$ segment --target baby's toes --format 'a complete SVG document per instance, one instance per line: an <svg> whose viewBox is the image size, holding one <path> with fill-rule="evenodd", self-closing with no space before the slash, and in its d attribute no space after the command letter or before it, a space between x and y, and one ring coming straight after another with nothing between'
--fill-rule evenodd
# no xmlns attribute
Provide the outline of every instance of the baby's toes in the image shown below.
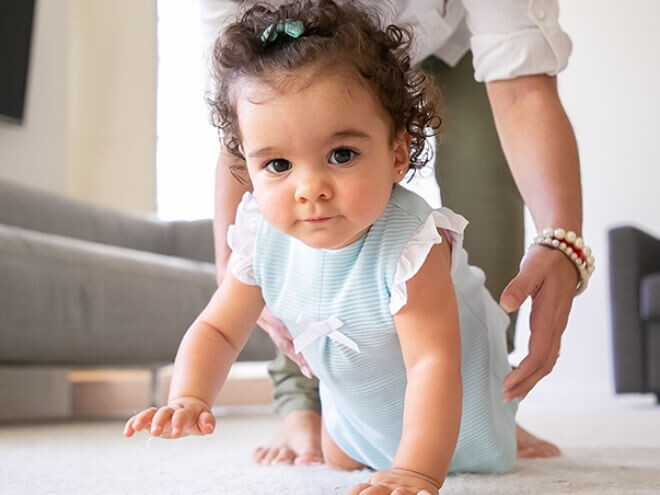
<svg viewBox="0 0 660 495"><path fill-rule="evenodd" d="M276 464L291 464L296 460L296 455L294 451L286 447L279 447L278 452L272 460L271 464L275 465Z"/></svg>
<svg viewBox="0 0 660 495"><path fill-rule="evenodd" d="M285 446L281 446L279 447L274 447L268 448L262 460L261 464L268 465L279 464L286 463L291 464L295 458L295 453L289 448Z"/></svg>
<svg viewBox="0 0 660 495"><path fill-rule="evenodd" d="M261 462L267 451L268 450L264 447L258 447L253 451L252 455L252 458L255 463L261 464Z"/></svg>

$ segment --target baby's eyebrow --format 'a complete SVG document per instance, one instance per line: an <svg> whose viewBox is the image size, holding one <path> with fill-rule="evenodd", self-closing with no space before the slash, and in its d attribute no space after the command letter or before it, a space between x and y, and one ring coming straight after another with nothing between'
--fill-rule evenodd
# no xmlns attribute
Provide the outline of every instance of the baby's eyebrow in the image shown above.
<svg viewBox="0 0 660 495"><path fill-rule="evenodd" d="M277 148L271 146L267 146L265 147L259 148L249 153L248 156L250 158L254 158L265 155L269 155L274 154L277 149Z"/></svg>
<svg viewBox="0 0 660 495"><path fill-rule="evenodd" d="M368 140L372 139L371 135L363 131L355 129L347 129L345 130L339 131L332 134L331 139L333 140L350 138ZM248 155L249 158L256 158L260 156L278 154L278 148L271 146L265 146L252 151Z"/></svg>
<svg viewBox="0 0 660 495"><path fill-rule="evenodd" d="M332 139L355 138L368 140L372 140L372 136L369 134L360 130L350 129L346 129L348 130L343 130L335 133L332 135Z"/></svg>

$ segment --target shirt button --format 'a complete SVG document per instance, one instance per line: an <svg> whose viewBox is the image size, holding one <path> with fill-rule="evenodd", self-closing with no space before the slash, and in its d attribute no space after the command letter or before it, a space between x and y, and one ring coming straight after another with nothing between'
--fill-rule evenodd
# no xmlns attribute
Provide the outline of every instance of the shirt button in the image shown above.
<svg viewBox="0 0 660 495"><path fill-rule="evenodd" d="M541 8L536 11L536 16L538 20L544 20L546 17L546 10L542 8Z"/></svg>

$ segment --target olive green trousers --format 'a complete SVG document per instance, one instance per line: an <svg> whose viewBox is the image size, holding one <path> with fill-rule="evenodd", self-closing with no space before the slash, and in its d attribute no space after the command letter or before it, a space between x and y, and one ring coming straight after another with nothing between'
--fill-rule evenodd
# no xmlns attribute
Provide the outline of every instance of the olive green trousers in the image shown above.
<svg viewBox="0 0 660 495"><path fill-rule="evenodd" d="M475 82L470 53L453 68L433 56L423 62L423 68L435 77L442 91L444 107L443 129L438 139L435 169L441 192L442 204L465 216L470 223L465 232L464 246L469 255L469 263L483 269L486 274L486 286L496 300L517 272L523 249L524 236L523 202L513 180L499 142L484 84ZM317 380L304 377L294 363L279 352L276 359L269 364L269 372L274 384L274 398L276 411L283 416L294 410L320 410ZM513 350L515 326L515 315L511 315L511 323L507 333L509 351Z"/></svg>

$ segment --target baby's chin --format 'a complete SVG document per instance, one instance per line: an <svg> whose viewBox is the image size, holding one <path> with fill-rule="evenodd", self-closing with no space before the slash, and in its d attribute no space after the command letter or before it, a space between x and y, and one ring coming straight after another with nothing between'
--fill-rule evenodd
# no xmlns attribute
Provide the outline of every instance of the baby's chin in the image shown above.
<svg viewBox="0 0 660 495"><path fill-rule="evenodd" d="M366 231L351 238L339 239L341 238L329 238L325 236L320 236L316 237L312 236L292 236L304 244L314 249L333 250L340 250L348 247L356 243L363 237Z"/></svg>

